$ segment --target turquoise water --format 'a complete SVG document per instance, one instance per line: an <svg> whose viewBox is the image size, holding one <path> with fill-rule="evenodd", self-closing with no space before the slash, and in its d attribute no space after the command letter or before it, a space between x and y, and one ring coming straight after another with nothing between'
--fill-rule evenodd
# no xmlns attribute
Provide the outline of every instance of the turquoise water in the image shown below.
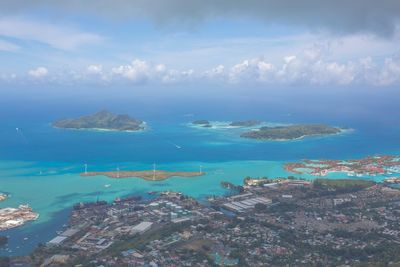
<svg viewBox="0 0 400 267"><path fill-rule="evenodd" d="M84 201L109 200L133 194L148 197L147 192L169 190L180 191L201 200L211 195L220 195L228 192L219 185L222 180L240 184L246 176L289 176L282 167L285 162L306 159L349 159L378 154L400 154L400 126L397 106L392 97L381 106L371 105L369 101L357 103L357 109L347 103L331 103L331 99L311 110L312 105L305 99L299 104L300 98L287 104L268 102L270 98L252 100L240 99L233 101L209 100L205 109L203 102L171 101L167 103L151 102L140 103L134 99L113 101L97 100L89 105L80 103L40 103L31 100L11 105L5 100L0 99L0 191L10 194L10 198L0 203L0 207L14 207L20 204L28 204L41 215L38 220L0 234L10 236L8 248L0 248L0 255L23 255L29 253L38 243L50 241L68 220L68 215L73 204ZM279 142L261 142L239 138L240 129L201 129L187 126L187 122L202 118L216 121L224 121L244 119L258 119L270 123L325 123L336 126L349 126L355 130L335 136L307 138L299 141ZM78 131L55 129L49 123L55 119L91 113L105 107L115 112L131 114L149 123L149 130L137 133ZM78 173L83 172L85 162L89 171L115 170L118 166L121 170L149 170L155 162L158 169L174 171L198 171L201 164L206 175L200 177L186 178L174 177L164 181L154 182L137 179L111 179L104 177L80 177ZM344 178L345 174L336 173L327 176L331 178ZM365 179L382 180L383 176L365 177ZM308 179L316 178L306 175L296 175Z"/></svg>
<svg viewBox="0 0 400 267"><path fill-rule="evenodd" d="M56 231L62 229L62 225L66 223L68 212L73 204L83 201L109 200L133 194L147 197L147 192L152 191L175 190L200 199L213 195L221 195L228 192L220 186L221 181L229 181L237 184L241 184L245 176L259 177L263 176L274 177L294 175L286 172L283 168L284 161L276 160L238 160L217 162L213 161L190 161L182 162L174 160L157 162L157 169L173 171L198 171L201 165L205 175L201 177L186 178L174 177L167 180L154 182L131 178L123 179L110 179L106 177L82 177L78 174L84 171L84 162L88 164L88 171L114 170L118 167L122 170L145 170L152 169L152 162L116 162L106 159L108 148L111 154L116 152L109 147L105 149L98 145L100 151L99 159L91 161L69 162L0 161L1 185L1 191L10 194L10 198L6 201L0 203L0 207L15 206L28 203L41 216L37 221L28 223L22 227L4 232L10 236L9 250L2 249L1 254L24 254L28 252L39 242L46 242L56 235ZM194 146L201 145L202 149L207 148L211 151L225 150L244 149L254 150L258 146L264 147L268 153L274 153L274 149L267 147L279 145L283 147L302 146L303 142L320 143L338 142L343 139L353 138L352 134L323 138L312 138L302 141L273 143L273 142L261 143L257 141L243 140L230 133L224 139L224 133L220 131L214 132L208 129L195 129L179 125L175 128L182 136L184 131L188 132L184 134L195 136L200 140L195 143L185 143L183 139L162 139L163 133L156 134L160 146L166 146L159 153L163 154L196 153ZM149 138L155 134L150 131L146 133L138 133L84 132L80 131L56 130L65 136L73 136L78 139L91 135L95 136L99 135L106 139L135 138ZM334 178L347 177L346 174L335 173L328 176ZM304 174L294 176L311 179L316 177ZM140 149L133 149L133 155L144 153ZM368 179L380 180L384 177L364 177ZM42 129L53 132L54 130L48 126ZM178 141L180 148L174 146ZM172 133L172 126L167 129ZM122 148L117 148L121 151L126 151ZM153 147L153 143L148 146Z"/></svg>

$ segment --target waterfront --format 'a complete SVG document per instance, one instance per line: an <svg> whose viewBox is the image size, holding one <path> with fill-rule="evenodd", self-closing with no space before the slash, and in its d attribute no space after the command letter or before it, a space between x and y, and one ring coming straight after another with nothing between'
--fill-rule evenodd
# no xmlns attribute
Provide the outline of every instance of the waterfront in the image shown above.
<svg viewBox="0 0 400 267"><path fill-rule="evenodd" d="M90 177L80 177L79 172L84 166L69 166L68 171L62 166L52 167L51 174L41 175L37 165L33 164L28 167L24 167L25 173L14 173L8 169L9 177L2 177L2 186L11 196L8 200L1 203L1 207L16 206L27 202L41 215L36 222L29 222L24 226L3 232L10 237L10 250L0 250L3 255L16 255L28 253L38 242L47 242L56 235L56 231L62 230L70 209L73 204L80 202L96 201L97 199L110 201L116 198L131 195L139 195L145 198L151 197L148 192L171 190L178 191L201 200L211 195L222 195L229 192L220 186L221 181L229 181L235 184L241 184L245 176L260 177L264 176L273 177L285 177L292 174L286 172L283 167L283 162L265 161L233 161L219 163L191 162L168 164L160 164L159 167L165 169L195 170L198 166L202 165L206 175L189 179L182 177L174 177L162 182L155 182L138 179L111 179L102 176ZM137 164L131 164L137 169L146 168L148 164ZM382 180L385 176L373 176L366 179ZM309 175L294 175L300 177L313 179L316 177ZM6 170L2 167L1 172L5 174ZM102 165L104 169L110 166ZM333 174L332 178L337 177Z"/></svg>
<svg viewBox="0 0 400 267"><path fill-rule="evenodd" d="M129 195L138 195L149 198L148 192L170 190L178 191L201 200L211 195L222 195L229 191L221 187L221 180L240 185L246 176L259 177L264 176L275 177L292 175L283 169L285 162L294 162L306 159L356 159L371 155L400 155L398 116L382 117L391 106L379 107L382 113L366 117L364 113L347 117L327 112L300 111L293 106L264 105L262 109L239 110L225 103L225 109L217 108L217 101L206 110L199 104L184 105L178 101L170 103L178 108L132 105L129 98L124 105L114 104L106 107L111 110L142 118L150 125L148 131L136 133L73 131L52 128L50 122L63 116L72 117L98 110L102 103L94 103L90 106L82 106L72 111L67 104L59 104L54 112L48 113L49 107L31 103L23 108L19 105L11 106L5 103L0 107L2 123L0 127L0 191L10 196L7 200L0 202L0 207L17 207L21 204L28 204L40 215L39 219L20 227L2 232L10 237L8 249L0 249L1 255L19 255L28 253L40 242L46 242L53 238L66 222L72 205L80 201L110 200ZM331 125L347 125L355 131L335 136L308 138L300 141L278 142L262 142L240 138L236 133L231 134L224 129L197 129L186 125L196 117L222 121L256 118L271 123L325 123ZM78 175L84 171L84 164L88 164L88 171L131 170L151 170L155 162L158 170L196 172L201 165L206 175L192 178L174 177L164 181L151 182L140 179L110 179L106 177L82 177ZM378 175L360 178L382 180L387 176ZM340 178L341 173L333 173L324 178ZM161 116L151 109L169 111ZM304 173L303 178L317 178Z"/></svg>
<svg viewBox="0 0 400 267"><path fill-rule="evenodd" d="M12 263L18 262L35 265L66 264L117 266L127 265L180 266L210 266L213 261L217 264L235 262L242 266L257 266L264 265L283 266L290 262L295 262L302 266L329 261L337 263L345 262L350 265L377 262L388 262L398 261L398 237L400 233L397 222L400 215L398 211L400 191L372 181L348 179L337 180L327 179L318 179L312 182L290 178L286 179L272 180L252 180L251 184L240 186L240 192L233 192L230 196L209 198L211 205L205 205L192 198L176 192L163 192L152 200L143 201L136 197L118 199L110 203L99 201L74 205L67 228L42 247L34 252L31 257L11 259ZM223 258L216 259L215 254L220 254ZM348 249L355 253L345 253ZM343 256L337 257L338 252Z"/></svg>

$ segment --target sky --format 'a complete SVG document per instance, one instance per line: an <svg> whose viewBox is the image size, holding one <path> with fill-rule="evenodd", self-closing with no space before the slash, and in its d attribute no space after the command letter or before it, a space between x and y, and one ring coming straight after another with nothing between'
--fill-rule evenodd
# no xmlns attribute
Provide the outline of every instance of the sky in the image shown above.
<svg viewBox="0 0 400 267"><path fill-rule="evenodd" d="M330 88L345 86L391 87L400 84L400 1L396 0L295 0L205 0L199 1L177 0L89 0L85 1L71 0L2 0L0 4L0 87L36 85L82 86L97 85L108 87L119 85L138 86L148 84L161 87L201 84L226 87L253 84L257 86L314 86Z"/></svg>

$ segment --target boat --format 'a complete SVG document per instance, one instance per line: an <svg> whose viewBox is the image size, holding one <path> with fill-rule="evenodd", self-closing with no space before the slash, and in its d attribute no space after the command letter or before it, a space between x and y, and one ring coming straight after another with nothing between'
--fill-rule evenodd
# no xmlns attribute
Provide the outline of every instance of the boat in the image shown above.
<svg viewBox="0 0 400 267"><path fill-rule="evenodd" d="M105 184L104 187L107 188L111 187L111 184Z"/></svg>

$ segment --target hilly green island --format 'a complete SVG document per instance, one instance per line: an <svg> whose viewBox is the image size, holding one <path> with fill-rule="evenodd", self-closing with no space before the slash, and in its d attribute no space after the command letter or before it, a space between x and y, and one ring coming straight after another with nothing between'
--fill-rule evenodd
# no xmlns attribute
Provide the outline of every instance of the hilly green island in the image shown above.
<svg viewBox="0 0 400 267"><path fill-rule="evenodd" d="M53 127L59 128L70 129L88 129L99 130L122 131L139 131L145 129L145 124L143 121L133 118L128 115L121 115L112 113L106 110L103 110L94 114L70 119L63 119L52 122Z"/></svg>
<svg viewBox="0 0 400 267"><path fill-rule="evenodd" d="M246 132L240 135L241 137L246 138L262 140L292 140L299 139L310 136L321 135L328 135L337 134L343 131L339 128L333 127L321 124L305 124L303 125L292 125L286 126L266 127L262 127L256 130Z"/></svg>

